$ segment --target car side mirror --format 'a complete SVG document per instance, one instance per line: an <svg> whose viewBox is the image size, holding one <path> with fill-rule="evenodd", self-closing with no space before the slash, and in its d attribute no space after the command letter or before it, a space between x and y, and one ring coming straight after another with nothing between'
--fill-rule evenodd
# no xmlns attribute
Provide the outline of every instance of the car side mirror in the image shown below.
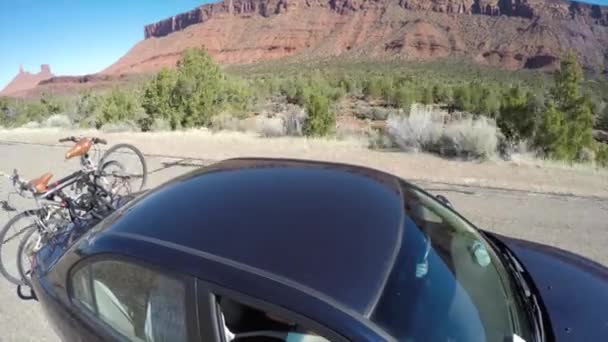
<svg viewBox="0 0 608 342"><path fill-rule="evenodd" d="M445 196L441 195L436 195L435 198L445 205L450 208L454 208L453 207L451 203Z"/></svg>

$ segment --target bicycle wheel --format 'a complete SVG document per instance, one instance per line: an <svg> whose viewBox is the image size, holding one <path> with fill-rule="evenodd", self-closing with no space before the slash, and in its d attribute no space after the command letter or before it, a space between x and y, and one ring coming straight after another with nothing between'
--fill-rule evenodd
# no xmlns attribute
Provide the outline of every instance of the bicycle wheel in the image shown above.
<svg viewBox="0 0 608 342"><path fill-rule="evenodd" d="M96 184L107 192L112 196L117 195L124 196L132 193L131 184L129 177L122 176L127 172L125 168L122 164L115 160L110 160L101 165L95 180Z"/></svg>
<svg viewBox="0 0 608 342"><path fill-rule="evenodd" d="M0 232L0 272L7 280L16 285L26 285L20 274L18 265L21 261L21 255L18 254L19 246L21 240L25 234L32 230L36 230L37 226L36 220L38 216L38 210L32 210L23 212L15 216L4 226Z"/></svg>
<svg viewBox="0 0 608 342"><path fill-rule="evenodd" d="M109 161L115 161L124 167L124 169L121 174L113 175L122 177L128 181L130 186L130 190L134 192L143 189L147 180L147 167L145 158L141 152L135 146L128 144L118 144L111 147L104 154L99 162L98 171L101 173Z"/></svg>
<svg viewBox="0 0 608 342"><path fill-rule="evenodd" d="M39 233L37 229L31 229L26 231L20 241L17 253L18 257L18 263L17 265L20 278L26 285L31 286L30 277L31 279L31 257L36 251L39 243L40 237Z"/></svg>

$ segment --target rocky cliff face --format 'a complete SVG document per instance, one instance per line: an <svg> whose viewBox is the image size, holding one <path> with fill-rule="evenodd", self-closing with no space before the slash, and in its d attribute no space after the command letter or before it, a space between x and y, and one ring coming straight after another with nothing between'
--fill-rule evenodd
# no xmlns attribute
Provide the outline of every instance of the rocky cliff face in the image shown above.
<svg viewBox="0 0 608 342"><path fill-rule="evenodd" d="M304 1L290 0L227 0L220 2L201 6L189 11L144 27L145 38L165 36L176 31L182 30L191 25L202 23L216 15L228 14L233 15L249 15L256 14L266 17L281 13L291 7L321 7L328 8L340 14L386 6L391 2L396 3L405 9L452 14L476 14L492 16L498 16L502 15L515 17L530 18L574 19L590 24L608 26L608 7L560 0L324 0L308 0Z"/></svg>
<svg viewBox="0 0 608 342"><path fill-rule="evenodd" d="M41 82L49 79L54 76L51 72L50 66L47 64L41 64L40 72L36 73L25 72L21 66L18 73L5 88L0 91L0 96L11 96L16 94L22 91L30 89L35 87Z"/></svg>
<svg viewBox="0 0 608 342"><path fill-rule="evenodd" d="M145 39L137 44L122 58L103 72L107 74L124 74L156 71L161 68L174 66L184 49L191 47L204 48L221 63L249 63L291 56L314 58L349 56L360 58L392 58L408 60L429 60L448 57L467 58L478 63L512 69L527 68L555 68L563 51L574 49L585 67L603 70L608 70L608 7L556 0L226 0L201 6L190 11L145 27Z"/></svg>

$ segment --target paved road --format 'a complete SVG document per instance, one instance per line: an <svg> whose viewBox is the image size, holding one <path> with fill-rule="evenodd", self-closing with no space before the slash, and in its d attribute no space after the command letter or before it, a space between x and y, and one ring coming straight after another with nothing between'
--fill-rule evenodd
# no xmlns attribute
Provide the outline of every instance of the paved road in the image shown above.
<svg viewBox="0 0 608 342"><path fill-rule="evenodd" d="M456 208L477 225L488 230L560 247L586 256L608 266L608 198L561 196L547 194L450 185L434 183L417 182L424 188L434 193L441 193L447 196ZM17 298L14 287L0 278L0 341L58 341L57 337L50 328L37 303L33 302L22 302ZM53 147L36 145L10 144L0 144L0 170L9 171L13 168L19 169L23 175L31 178L47 171L62 175L78 168L78 161L62 161L65 147ZM177 158L150 156L148 160L150 173L149 186L155 186L178 175L210 162L197 160L181 161ZM0 181L0 199L5 199L9 188L6 181ZM0 213L0 224L4 225L8 218L7 213ZM24 207L28 202L19 202Z"/></svg>

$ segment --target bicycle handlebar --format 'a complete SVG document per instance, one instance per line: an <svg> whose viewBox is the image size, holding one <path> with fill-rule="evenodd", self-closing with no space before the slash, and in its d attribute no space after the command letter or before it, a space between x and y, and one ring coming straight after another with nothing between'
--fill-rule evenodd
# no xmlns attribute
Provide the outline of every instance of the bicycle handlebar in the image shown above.
<svg viewBox="0 0 608 342"><path fill-rule="evenodd" d="M75 137L73 136L69 136L71 137L67 137L59 139L60 144L62 142L66 142L70 141L75 142L77 141Z"/></svg>
<svg viewBox="0 0 608 342"><path fill-rule="evenodd" d="M33 190L29 184L28 182L21 180L21 179L16 169L15 169L11 175L6 174L2 172L0 172L0 176L3 176L8 178L13 184L13 186L18 186L18 190L23 191L25 190L34 192L33 191Z"/></svg>
<svg viewBox="0 0 608 342"><path fill-rule="evenodd" d="M68 136L70 137L67 137L59 139L59 142L77 142L81 139L79 139L73 136ZM107 141L104 139L93 137L89 138L91 139L93 144L103 144L103 145L107 144Z"/></svg>

